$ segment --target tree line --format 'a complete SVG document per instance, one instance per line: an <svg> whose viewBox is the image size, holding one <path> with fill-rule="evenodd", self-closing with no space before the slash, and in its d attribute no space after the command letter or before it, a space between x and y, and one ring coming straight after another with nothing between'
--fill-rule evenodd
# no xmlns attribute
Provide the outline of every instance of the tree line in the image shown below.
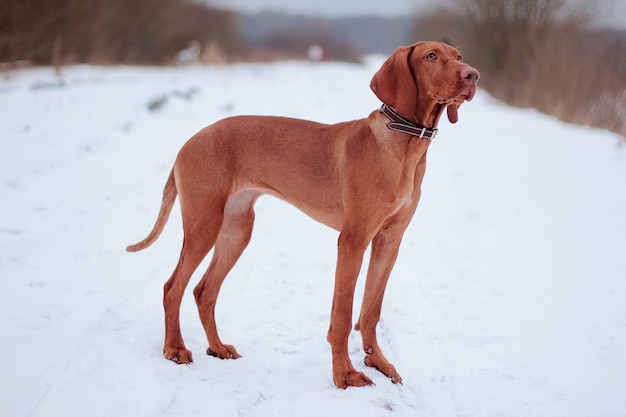
<svg viewBox="0 0 626 417"><path fill-rule="evenodd" d="M233 13L188 0L3 0L0 4L0 61L26 60L38 65L62 65L68 63L127 64L170 64L177 52L189 45L191 39L206 45L217 45L226 54L236 54L246 45L239 33Z"/></svg>

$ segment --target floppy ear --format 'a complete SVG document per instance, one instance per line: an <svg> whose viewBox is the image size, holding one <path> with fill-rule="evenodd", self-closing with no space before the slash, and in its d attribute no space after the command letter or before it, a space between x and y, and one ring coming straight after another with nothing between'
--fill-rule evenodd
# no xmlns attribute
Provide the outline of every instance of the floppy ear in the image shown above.
<svg viewBox="0 0 626 417"><path fill-rule="evenodd" d="M410 64L410 59L415 45L411 46L398 47L393 54L383 63L380 69L376 72L371 81L370 88L382 102L393 108L402 116L409 118L414 114L417 105L418 95L417 86L414 79Z"/></svg>

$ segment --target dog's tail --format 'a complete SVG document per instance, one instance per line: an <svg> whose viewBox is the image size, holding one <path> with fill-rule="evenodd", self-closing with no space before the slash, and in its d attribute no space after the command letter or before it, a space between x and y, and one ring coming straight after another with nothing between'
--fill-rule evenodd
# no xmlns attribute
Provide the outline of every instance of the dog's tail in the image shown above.
<svg viewBox="0 0 626 417"><path fill-rule="evenodd" d="M125 249L129 252L135 252L143 249L149 246L157 240L163 229L167 221L178 193L177 191L173 168L164 187L162 203L159 214L155 224L151 232L145 239L138 243L131 245Z"/></svg>

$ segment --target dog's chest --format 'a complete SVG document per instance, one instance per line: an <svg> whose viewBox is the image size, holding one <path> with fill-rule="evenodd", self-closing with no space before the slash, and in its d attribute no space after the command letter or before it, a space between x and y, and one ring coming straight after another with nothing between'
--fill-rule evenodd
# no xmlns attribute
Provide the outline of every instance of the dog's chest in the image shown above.
<svg viewBox="0 0 626 417"><path fill-rule="evenodd" d="M392 211L395 212L408 205L415 206L420 195L421 185L425 169L426 157L426 151L427 147L419 146L420 142L413 147L409 146L405 159L403 162L399 177L395 197L392 204Z"/></svg>
<svg viewBox="0 0 626 417"><path fill-rule="evenodd" d="M420 195L415 193L415 188L416 184L412 179L408 179L405 181L401 182L396 195L391 204L391 214L394 214L407 206L415 205L416 201L416 195Z"/></svg>

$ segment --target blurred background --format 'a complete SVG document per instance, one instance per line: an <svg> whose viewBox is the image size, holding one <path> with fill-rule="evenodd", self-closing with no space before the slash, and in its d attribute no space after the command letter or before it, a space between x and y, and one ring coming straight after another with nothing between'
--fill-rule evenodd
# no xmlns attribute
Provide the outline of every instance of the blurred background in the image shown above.
<svg viewBox="0 0 626 417"><path fill-rule="evenodd" d="M222 65L239 62L271 61L288 59L337 60L358 63L368 54L389 54L398 46L425 40L444 41L460 48L466 60L482 72L481 86L498 99L517 106L535 108L569 122L606 128L626 136L626 0L607 0L593 3L573 0L353 0L3 0L0 4L0 72L35 65L50 65L60 70L64 66L84 63L98 65Z"/></svg>

